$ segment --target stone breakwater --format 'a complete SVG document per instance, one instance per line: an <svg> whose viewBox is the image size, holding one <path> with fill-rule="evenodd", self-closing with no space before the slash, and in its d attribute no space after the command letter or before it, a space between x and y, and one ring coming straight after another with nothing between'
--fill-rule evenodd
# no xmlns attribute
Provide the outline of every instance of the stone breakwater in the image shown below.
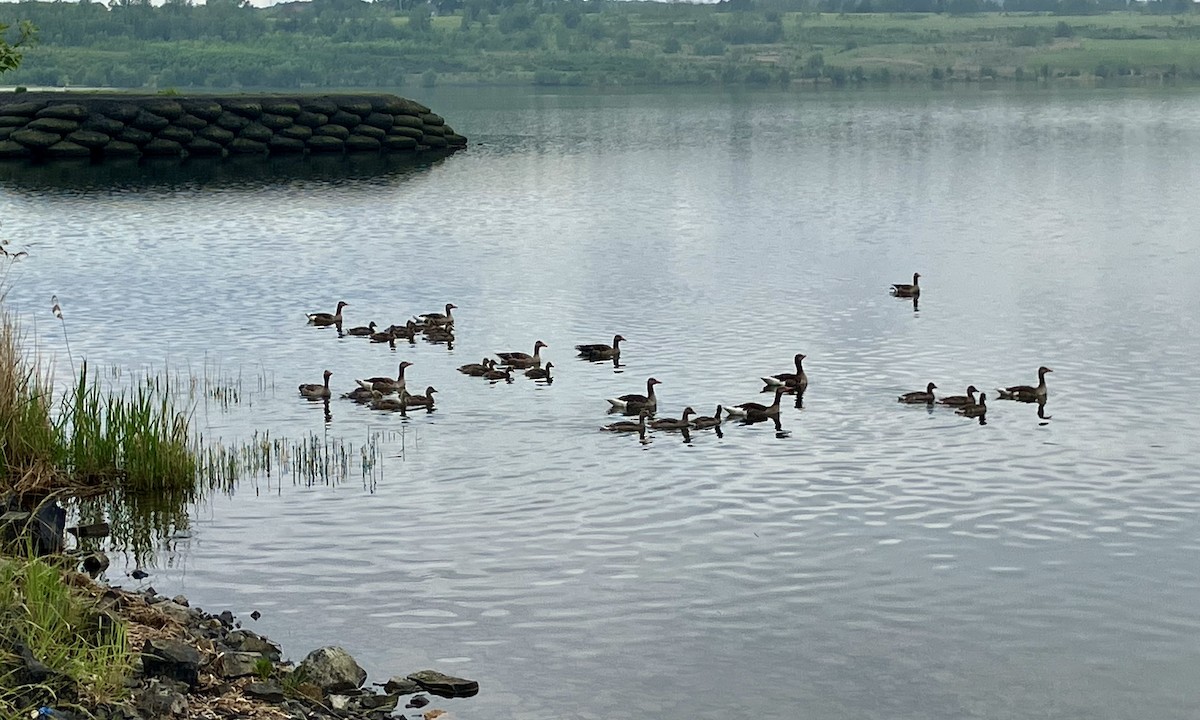
<svg viewBox="0 0 1200 720"><path fill-rule="evenodd" d="M330 95L143 96L114 93L20 93L0 96L0 158L92 158L97 160L147 156L175 157L320 153L410 153L422 151L452 151L466 146L467 141L422 103L388 94Z"/></svg>

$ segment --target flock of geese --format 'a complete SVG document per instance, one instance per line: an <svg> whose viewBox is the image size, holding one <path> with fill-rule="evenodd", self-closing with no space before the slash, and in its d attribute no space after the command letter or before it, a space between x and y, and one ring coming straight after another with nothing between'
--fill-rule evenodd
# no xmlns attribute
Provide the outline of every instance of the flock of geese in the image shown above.
<svg viewBox="0 0 1200 720"><path fill-rule="evenodd" d="M754 402L717 406L712 416L699 416L692 407L685 407L680 417L654 418L659 406L654 387L662 383L654 377L647 378L645 394L632 393L608 399L609 411L638 416L636 421L624 420L601 426L601 430L617 433L636 433L644 440L648 430L685 431L696 429L715 429L720 435L723 418L737 418L748 424L772 419L779 430L780 401L785 394L795 395L799 408L809 383L803 364L806 354L794 354L794 370L762 377L765 392L774 391L774 402L770 405ZM343 331L343 309L350 304L342 301L333 313L307 313L308 324L321 327L336 326L339 335L359 336L395 348L396 339L414 342L418 334L431 343L454 343L454 303L445 304L443 312L424 313L402 323L379 329L375 322ZM406 361L399 363L397 376L355 379L356 387L340 396L379 410L404 412L410 409L434 410L436 388L428 385L421 395L409 392L404 371L413 364ZM552 362L544 362L540 352L550 346L538 339L530 352L503 352L457 368L463 374L493 381L512 382L514 373L552 384ZM987 396L971 384L964 395L936 396L937 384L929 382L924 390L899 395L898 403L950 407L959 415L986 424ZM1038 368L1038 385L1016 385L997 389L997 398L1038 404L1038 417L1045 417L1043 411L1047 398L1046 374L1053 371L1045 366ZM619 361L623 336L617 333L610 344L582 344L574 346L579 358L589 361ZM328 400L332 393L330 386L331 371L325 369L323 384L299 384L299 395L310 400ZM895 297L912 299L915 304L920 294L919 273L914 273L913 282L892 284L890 291Z"/></svg>

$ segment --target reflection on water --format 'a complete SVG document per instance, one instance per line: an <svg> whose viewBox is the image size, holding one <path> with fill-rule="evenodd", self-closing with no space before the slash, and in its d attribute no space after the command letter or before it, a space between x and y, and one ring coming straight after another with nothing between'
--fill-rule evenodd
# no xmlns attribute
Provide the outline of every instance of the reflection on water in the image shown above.
<svg viewBox="0 0 1200 720"><path fill-rule="evenodd" d="M227 158L196 157L183 160L176 158L117 158L96 162L86 158L40 162L21 160L0 160L0 186L20 192L51 193L66 191L103 191L157 188L172 189L237 187L245 190L299 181L341 182L355 180L390 183L403 180L444 162L447 153L430 152L417 154L382 154L368 153L337 155L331 154L263 156L234 155Z"/></svg>
<svg viewBox="0 0 1200 720"><path fill-rule="evenodd" d="M1193 191L1200 183L1200 98L1181 94L909 93L607 95L583 92L442 95L427 99L481 142L441 163L384 181L349 178L230 186L217 194L189 180L143 192L0 193L6 232L31 249L7 302L26 315L46 357L66 358L61 334L46 330L45 300L56 292L70 308L70 346L96 363L188 365L219 357L222 367L269 371L283 389L242 407L196 411L207 436L237 447L258 432L293 443L353 443L330 467L348 470L344 482L303 482L273 470L196 504L187 538L160 551L149 582L205 607L263 612L256 628L283 641L293 657L325 643L347 646L377 679L426 666L481 680L482 692L460 711L481 716L713 717L926 718L1192 718L1198 647L1200 422L1182 388L1196 383L1200 330L1183 308L1200 306ZM759 423L724 422L717 431L605 433L607 401L658 379L659 416L759 399L763 378L803 351L810 387ZM305 326L304 311L349 301L348 326L390 322L453 301L457 306L454 344L375 343ZM412 387L438 387L437 412L382 413L341 398L309 404L293 388L332 369L337 394L406 360ZM946 408L902 407L895 397L932 380L943 388L1004 388L1044 362L1056 369L1047 404L989 401L985 427ZM458 373L459 365L545 339L556 382L489 382ZM570 347L624 335L620 362L566 362ZM911 313L886 288L919 268L925 305ZM380 444L372 480L360 482L362 447L375 432L406 435Z"/></svg>

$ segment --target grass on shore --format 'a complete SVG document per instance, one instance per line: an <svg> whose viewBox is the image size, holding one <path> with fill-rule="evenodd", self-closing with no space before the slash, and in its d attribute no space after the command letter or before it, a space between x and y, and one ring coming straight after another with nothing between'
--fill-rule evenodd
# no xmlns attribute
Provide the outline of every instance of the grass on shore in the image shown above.
<svg viewBox="0 0 1200 720"><path fill-rule="evenodd" d="M87 597L73 591L59 568L37 558L0 556L0 649L0 718L29 718L43 705L61 709L94 707L98 704L113 701L124 693L124 681L132 667L123 623L110 615L97 612ZM49 670L45 677L30 677L20 654L22 650Z"/></svg>

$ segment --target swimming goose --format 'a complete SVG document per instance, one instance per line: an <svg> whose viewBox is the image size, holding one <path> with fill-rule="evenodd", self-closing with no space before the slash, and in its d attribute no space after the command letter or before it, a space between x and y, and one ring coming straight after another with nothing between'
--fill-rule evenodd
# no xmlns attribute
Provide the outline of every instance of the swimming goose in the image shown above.
<svg viewBox="0 0 1200 720"><path fill-rule="evenodd" d="M405 369L414 364L408 361L404 361L399 364L398 376L394 379L388 377L378 376L365 379L356 379L355 382L361 387L369 389L390 392L405 389Z"/></svg>
<svg viewBox="0 0 1200 720"><path fill-rule="evenodd" d="M694 428L701 429L717 427L721 424L721 418L724 408L719 403L713 416L702 416L696 417L692 422Z"/></svg>
<svg viewBox="0 0 1200 720"><path fill-rule="evenodd" d="M492 369L482 374L482 377L490 381L495 381L504 380L511 383L512 381L512 367L507 367L502 370L496 368L493 362Z"/></svg>
<svg viewBox="0 0 1200 720"><path fill-rule="evenodd" d="M963 396L944 396L936 401L940 404L959 406L968 406L976 404L975 394L979 390L973 385L969 385L966 391L967 394Z"/></svg>
<svg viewBox="0 0 1200 720"><path fill-rule="evenodd" d="M601 427L601 430L612 432L639 432L644 434L646 427L646 420L650 414L650 410L641 410L638 422L626 421L615 422Z"/></svg>
<svg viewBox="0 0 1200 720"><path fill-rule="evenodd" d="M794 357L796 371L793 373L782 373L775 375L761 378L766 385L774 387L781 386L786 386L792 388L801 393L806 390L808 383L808 379L802 367L802 362L807 356L798 352Z"/></svg>
<svg viewBox="0 0 1200 720"><path fill-rule="evenodd" d="M733 418L746 418L751 412L758 413L768 413L769 409L775 414L779 414L779 398L783 396L787 390L786 385L780 385L779 388L775 388L775 402L766 406L760 402L745 402L736 404L736 406L725 406L725 414Z"/></svg>
<svg viewBox="0 0 1200 720"><path fill-rule="evenodd" d="M654 387L662 382L652 377L647 380L647 388L646 395L634 394L629 394L607 400L613 408L625 410L633 410L644 409L652 412L656 410L657 400Z"/></svg>
<svg viewBox="0 0 1200 720"><path fill-rule="evenodd" d="M962 407L956 410L956 414L967 417L982 417L986 415L986 393L981 393L977 404Z"/></svg>
<svg viewBox="0 0 1200 720"><path fill-rule="evenodd" d="M1009 399L1027 402L1044 402L1047 397L1047 390L1045 374L1053 371L1047 367L1043 366L1038 369L1039 384L1035 387L1027 385L1012 386L1002 389L998 389L999 399Z"/></svg>
<svg viewBox="0 0 1200 720"><path fill-rule="evenodd" d="M525 375L527 377L535 379L551 379L550 370L553 366L553 362L547 362L544 368L533 368L526 370Z"/></svg>
<svg viewBox="0 0 1200 720"><path fill-rule="evenodd" d="M925 391L917 391L904 394L898 397L898 402L909 404L924 404L933 405L935 398L933 391L937 386L932 382L928 383Z"/></svg>
<svg viewBox="0 0 1200 720"><path fill-rule="evenodd" d="M679 419L669 418L665 418L653 421L650 425L651 428L656 429L670 430L685 429L691 426L689 417L696 412L689 406L683 412Z"/></svg>
<svg viewBox="0 0 1200 720"><path fill-rule="evenodd" d="M413 320L410 320L404 325L391 324L384 332L388 333L394 337L404 339L413 340L419 329Z"/></svg>
<svg viewBox="0 0 1200 720"><path fill-rule="evenodd" d="M897 297L918 297L920 294L919 280L920 274L914 272L912 284L892 284L892 294Z"/></svg>
<svg viewBox="0 0 1200 720"><path fill-rule="evenodd" d="M340 325L342 321L342 309L350 304L341 300L337 305L337 309L335 313L310 313L306 314L309 324L320 326L326 326L338 324Z"/></svg>
<svg viewBox="0 0 1200 720"><path fill-rule="evenodd" d="M787 386L780 386L776 388L774 401L771 406L765 406L756 402L749 402L725 407L726 414L733 417L744 417L749 420L752 416L757 419L762 419L779 413L780 398L787 390Z"/></svg>
<svg viewBox="0 0 1200 720"><path fill-rule="evenodd" d="M372 321L366 326L353 327L346 331L346 334L354 336L372 336L376 331L376 323Z"/></svg>
<svg viewBox="0 0 1200 720"><path fill-rule="evenodd" d="M324 370L324 384L300 384L298 388L300 395L306 398L315 399L330 398L329 380L332 374L330 370Z"/></svg>
<svg viewBox="0 0 1200 720"><path fill-rule="evenodd" d="M453 321L451 311L458 307L450 302L445 305L445 313L431 313L421 314L419 317L423 319L423 325L428 326L444 325Z"/></svg>
<svg viewBox="0 0 1200 720"><path fill-rule="evenodd" d="M371 409L386 411L401 411L405 410L407 406L404 400L399 397L384 397L380 391L376 390L371 390L372 396L370 404Z"/></svg>
<svg viewBox="0 0 1200 720"><path fill-rule="evenodd" d="M360 386L351 391L340 395L344 399L349 399L357 403L362 404L369 402L374 399L375 394L383 395L382 392Z"/></svg>
<svg viewBox="0 0 1200 720"><path fill-rule="evenodd" d="M620 353L620 349L619 344L626 339L622 335L618 334L613 337L612 345L598 344L583 344L574 346L579 356L588 360L605 360L619 357Z"/></svg>
<svg viewBox="0 0 1200 720"><path fill-rule="evenodd" d="M395 336L389 329L384 331L376 332L370 334L369 337L370 342L375 343L387 343L394 344Z"/></svg>
<svg viewBox="0 0 1200 720"><path fill-rule="evenodd" d="M453 322L442 326L435 326L426 328L423 332L424 339L428 342L433 343L452 343L455 339L453 328Z"/></svg>
<svg viewBox="0 0 1200 720"><path fill-rule="evenodd" d="M406 407L419 407L432 408L434 404L433 393L439 392L433 387L428 385L424 395L412 395L401 389L400 398Z"/></svg>
<svg viewBox="0 0 1200 720"><path fill-rule="evenodd" d="M532 355L521 352L501 352L496 354L501 360L503 364L516 368L526 368L530 367L541 366L540 349L550 347L539 339L534 346Z"/></svg>
<svg viewBox="0 0 1200 720"><path fill-rule="evenodd" d="M464 374L477 377L483 375L492 369L492 365L493 361L485 357L481 363L471 363L458 367L458 371Z"/></svg>

